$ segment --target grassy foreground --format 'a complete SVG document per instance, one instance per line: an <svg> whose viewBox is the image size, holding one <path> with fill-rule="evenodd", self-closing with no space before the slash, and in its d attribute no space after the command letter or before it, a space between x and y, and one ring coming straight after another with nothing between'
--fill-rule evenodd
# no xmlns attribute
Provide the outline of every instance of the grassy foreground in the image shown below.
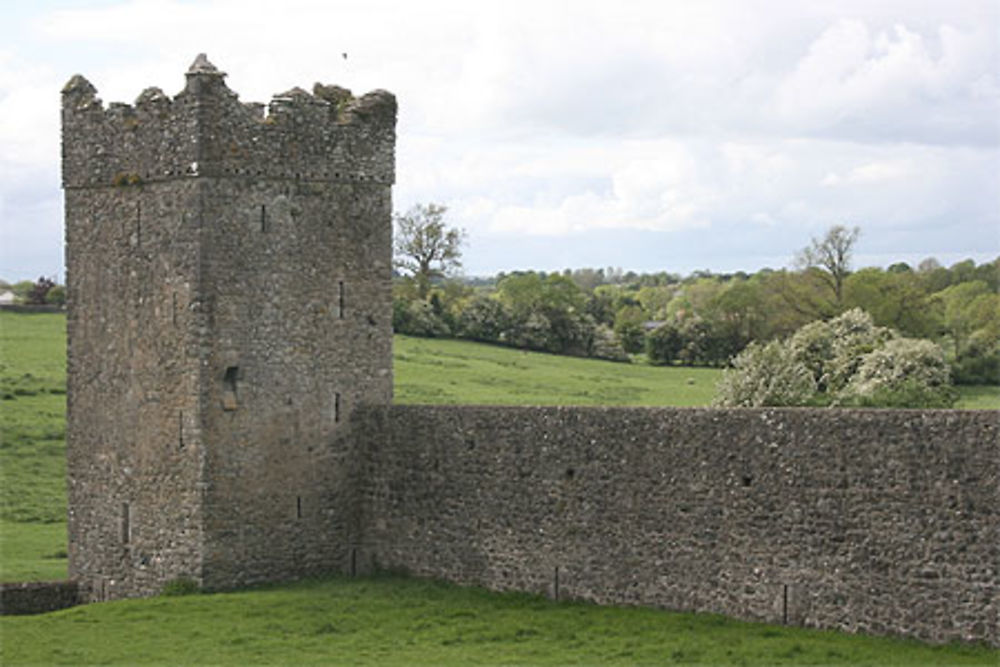
<svg viewBox="0 0 1000 667"><path fill-rule="evenodd" d="M0 619L4 633L0 663L92 664L96 663L235 664L257 663L456 664L652 664L693 663L718 665L833 664L868 665L901 664L995 664L1000 653L980 647L954 645L934 647L911 641L868 637L739 622L708 614L679 614L639 608L610 608L571 602L558 603L526 594L499 594L438 583L393 577L364 579L335 578L235 593L124 601L81 607L41 616Z"/></svg>

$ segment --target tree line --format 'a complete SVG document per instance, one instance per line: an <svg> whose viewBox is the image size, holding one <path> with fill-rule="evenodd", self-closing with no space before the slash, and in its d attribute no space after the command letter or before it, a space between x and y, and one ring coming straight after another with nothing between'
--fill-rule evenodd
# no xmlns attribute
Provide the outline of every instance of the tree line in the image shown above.
<svg viewBox="0 0 1000 667"><path fill-rule="evenodd" d="M557 272L523 271L470 280L453 276L460 263L463 233L444 224L444 206L418 206L396 217L397 274L393 289L393 328L400 334L434 337L454 337L527 349L626 362L642 358L658 365L726 366L752 342L784 341L812 322L828 322L854 309L868 314L874 327L893 331L901 338L926 340L940 346L955 383L1000 384L1000 258L979 265L970 259L945 267L930 257L913 267L901 261L885 268L851 269L851 258L861 230L835 226L796 255L793 268L720 274L702 270L686 276L665 272L640 274L613 268L586 268ZM412 250L436 248L417 259Z"/></svg>
<svg viewBox="0 0 1000 667"><path fill-rule="evenodd" d="M66 299L66 291L65 286L57 284L53 278L42 276L37 281L25 280L19 281L12 284L0 279L0 292L10 291L14 296L16 304L31 306L64 306Z"/></svg>

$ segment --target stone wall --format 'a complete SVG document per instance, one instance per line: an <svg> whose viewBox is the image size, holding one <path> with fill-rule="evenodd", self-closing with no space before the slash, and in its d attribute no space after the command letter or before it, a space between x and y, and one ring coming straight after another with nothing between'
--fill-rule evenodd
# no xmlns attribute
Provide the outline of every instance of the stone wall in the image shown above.
<svg viewBox="0 0 1000 667"><path fill-rule="evenodd" d="M49 582L0 583L0 615L26 615L50 612L81 604L82 598L78 585L75 581L52 581Z"/></svg>
<svg viewBox="0 0 1000 667"><path fill-rule="evenodd" d="M613 604L634 604L716 613L747 619L880 634L902 634L934 641L957 639L998 643L1000 540L1000 459L997 412L917 411L522 408L396 406L364 410L356 426L364 459L363 519L365 548L379 567L498 589L517 589Z"/></svg>

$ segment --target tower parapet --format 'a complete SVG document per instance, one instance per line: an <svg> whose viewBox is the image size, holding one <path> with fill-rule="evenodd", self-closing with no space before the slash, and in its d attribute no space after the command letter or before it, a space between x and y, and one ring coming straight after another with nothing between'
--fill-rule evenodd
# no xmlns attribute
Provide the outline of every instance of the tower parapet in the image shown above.
<svg viewBox="0 0 1000 667"><path fill-rule="evenodd" d="M372 182L391 185L394 180L394 158L396 102L392 94L380 89L356 98L346 89L315 83L312 94L298 87L273 97L270 104L244 103L225 85L225 76L201 54L186 72L186 87L173 99L154 86L143 91L132 105L113 102L105 109L92 83L77 74L63 88L63 184L65 188L92 187L146 183L195 176L252 176L258 178L329 182Z"/></svg>

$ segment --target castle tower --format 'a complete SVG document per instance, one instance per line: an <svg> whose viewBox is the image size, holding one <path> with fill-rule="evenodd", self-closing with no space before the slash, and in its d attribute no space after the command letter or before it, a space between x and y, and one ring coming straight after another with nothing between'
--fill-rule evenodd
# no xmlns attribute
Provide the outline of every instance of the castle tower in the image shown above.
<svg viewBox="0 0 1000 667"><path fill-rule="evenodd" d="M188 577L211 589L351 568L352 547L359 531L348 418L355 405L391 401L391 186L393 182L396 100L381 90L356 99L344 88L316 85L312 94L298 88L275 97L269 105L241 103L225 84L223 75L201 54L188 71L185 89L171 99L156 87L145 90L132 106L114 103L105 109L88 80L76 75L64 87L62 111L68 295L68 445L70 572L97 599L156 593L169 580Z"/></svg>

